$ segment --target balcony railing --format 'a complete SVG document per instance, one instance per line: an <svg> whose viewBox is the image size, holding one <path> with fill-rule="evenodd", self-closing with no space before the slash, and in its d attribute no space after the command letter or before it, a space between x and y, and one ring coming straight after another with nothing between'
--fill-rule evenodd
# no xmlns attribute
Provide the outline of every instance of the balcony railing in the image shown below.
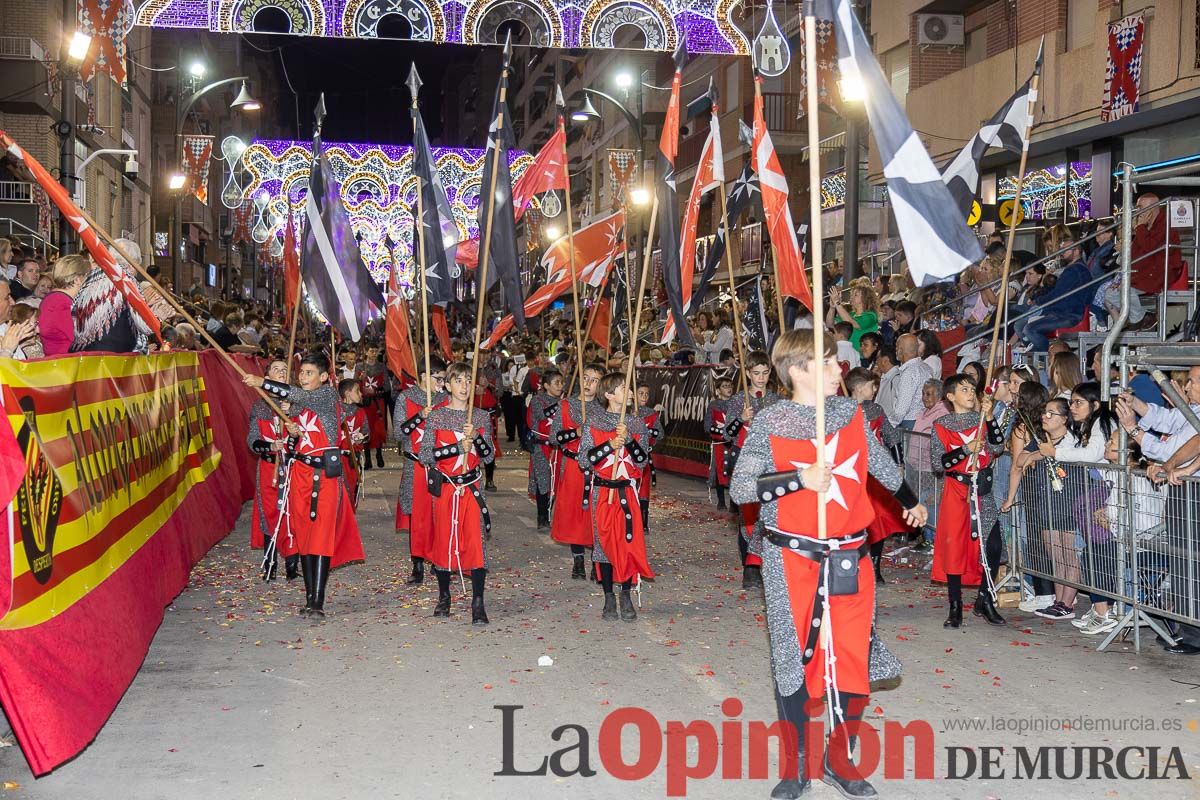
<svg viewBox="0 0 1200 800"><path fill-rule="evenodd" d="M801 133L806 130L803 120L796 118L803 99L799 94L764 92L762 96L764 120L769 131L788 133ZM753 96L743 105L743 118L749 125L753 119Z"/></svg>
<svg viewBox="0 0 1200 800"><path fill-rule="evenodd" d="M0 38L0 58L13 59L29 59L39 61L45 61L45 52L41 45L31 38L26 37L4 36Z"/></svg>
<svg viewBox="0 0 1200 800"><path fill-rule="evenodd" d="M32 192L32 184L26 182L8 181L0 181L0 202L8 202L33 203Z"/></svg>

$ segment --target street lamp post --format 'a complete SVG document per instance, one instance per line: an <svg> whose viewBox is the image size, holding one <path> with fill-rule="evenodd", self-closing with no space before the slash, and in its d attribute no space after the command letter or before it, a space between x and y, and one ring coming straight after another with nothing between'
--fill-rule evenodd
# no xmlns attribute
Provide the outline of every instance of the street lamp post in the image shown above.
<svg viewBox="0 0 1200 800"><path fill-rule="evenodd" d="M216 81L194 92L181 107L177 116L175 130L176 154L176 164L182 167L182 129L189 112L200 98L217 88L238 82L243 82L243 88L231 107L249 110L257 110L259 106L246 92L244 82L249 80L248 76L238 76ZM179 182L172 178L171 187L175 192L170 223L170 236L172 256L172 272L177 292L183 290L180 253L182 242L181 220L182 214L182 193L187 181ZM197 74L194 68L191 73Z"/></svg>
<svg viewBox="0 0 1200 800"><path fill-rule="evenodd" d="M76 103L75 90L79 64L83 61L90 46L91 38L85 31L77 29L69 42L62 45L66 51L66 58L62 59L61 80L62 99L61 118L56 127L61 140L60 149L59 180L70 197L74 197L77 174L74 166L76 138ZM73 228L64 219L59 228L59 252L63 255L70 253ZM76 0L63 0L63 21L75 18L77 13Z"/></svg>

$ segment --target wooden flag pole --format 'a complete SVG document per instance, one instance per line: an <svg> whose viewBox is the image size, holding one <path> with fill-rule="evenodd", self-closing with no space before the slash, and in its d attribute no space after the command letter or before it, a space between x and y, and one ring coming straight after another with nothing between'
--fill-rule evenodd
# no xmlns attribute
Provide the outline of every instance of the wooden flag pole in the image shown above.
<svg viewBox="0 0 1200 800"><path fill-rule="evenodd" d="M719 185L721 213L726 235L725 247L723 257L726 264L733 313L734 335L741 375L741 386L744 399L743 410L750 410L750 400L748 390L747 367L745 359L740 317L737 299L732 258L732 231L728 216L727 199L724 180Z"/></svg>
<svg viewBox="0 0 1200 800"><path fill-rule="evenodd" d="M243 379L248 374L235 359L218 344L204 326L199 323L185 308L150 275L140 263L132 259L89 214L85 209L80 208L79 211L83 218L109 246L135 270L142 279L149 282L178 313L188 321L213 349L217 351ZM291 421L288 416L269 394L259 388L255 389L274 413L286 423Z"/></svg>
<svg viewBox="0 0 1200 800"><path fill-rule="evenodd" d="M809 208L812 273L814 358L818 366L815 370L815 436L816 464L826 465L824 371L825 360L824 351L824 292L822 268L822 234L820 194L821 176L819 153L820 149L816 20L811 2L806 2L804 22L806 74L810 196ZM817 492L817 534L820 539L827 538L827 513L825 492ZM778 259L775 263L776 285L779 290ZM761 96L760 83L756 80L756 95ZM824 635L828 635L829 624L825 624ZM782 312L779 322L782 329Z"/></svg>
<svg viewBox="0 0 1200 800"><path fill-rule="evenodd" d="M303 280L298 274L296 294L292 315L287 354L287 370L288 380L290 381L292 373L292 362L294 357L296 337L300 307L302 302L303 294Z"/></svg>
<svg viewBox="0 0 1200 800"><path fill-rule="evenodd" d="M491 237L495 208L495 190L502 148L500 134L504 124L503 109L506 102L507 87L506 82L508 67L506 62L501 79L505 82L500 88L498 105L499 109L496 121L496 143L494 148L492 168L487 198L489 199L484 229L481 233L483 249L478 269L476 288L477 298L477 309L471 372L471 388L473 393L476 384L480 355L479 351L487 290L487 275L491 244ZM467 425L471 425L474 406L473 401L467 408ZM542 329L544 334L544 319Z"/></svg>
<svg viewBox="0 0 1200 800"><path fill-rule="evenodd" d="M432 407L432 391L430 379L430 346L428 296L425 253L425 241L423 203L423 189L420 178L414 171L417 183L417 217L414 223L417 234L417 257L416 261L420 275L421 311L422 322L426 403L426 407ZM417 111L417 94L413 90L411 107L413 111ZM414 138L416 130L416 117L414 113L413 118ZM478 347L478 328L476 338L476 350Z"/></svg>
<svg viewBox="0 0 1200 800"><path fill-rule="evenodd" d="M1000 331L1004 323L1008 302L1008 283L1018 221L1017 211L1020 207L1026 175L1026 168L1035 107L1040 77L1040 68L1031 79L1029 98L1029 114L1020 161L1014 201L1014 209L1009 222L999 295L999 303L996 310L986 372L985 387L990 386L993 378L996 364L996 352Z"/></svg>
<svg viewBox="0 0 1200 800"><path fill-rule="evenodd" d="M639 295L632 329L630 333L630 343L625 382L627 399L636 396L633 382L635 375L635 347L637 340L645 297L645 285L648 278L650 264L652 256L654 234L659 206L657 192L652 205L648 235L643 254L643 264L638 289ZM619 419L618 426L623 425L629 403L627 401L622 407ZM630 285L627 293L634 291Z"/></svg>
<svg viewBox="0 0 1200 800"><path fill-rule="evenodd" d="M773 240L771 244L772 263L774 279L777 316L777 323L778 335L782 335L784 323L784 304L779 269L779 263L776 247ZM756 102L761 102L761 82L757 78L754 83L755 97ZM818 151L813 149L810 141L810 156L809 162L816 160L819 174L819 159L815 155ZM810 178L811 180L812 169L810 165ZM817 326L814 319L814 331ZM821 262L816 261L818 268ZM810 140L812 128L810 124ZM821 186L818 181L817 187ZM763 335L767 335L766 330Z"/></svg>
<svg viewBox="0 0 1200 800"><path fill-rule="evenodd" d="M623 244L625 256L625 280L627 289L626 294L627 322L627 326L632 323L634 313L633 308L632 294L633 290L632 269L628 251L628 241L627 236L623 235ZM633 347L632 342L637 340L630 331L631 343L630 347L631 355ZM626 231L628 228L628 214L626 208ZM614 318L610 309L610 323ZM611 333L610 335L610 345L611 343Z"/></svg>
<svg viewBox="0 0 1200 800"><path fill-rule="evenodd" d="M563 134L563 144L562 149L564 173L567 177L568 184L565 189L567 234L568 240L574 320L573 320L576 349L575 364L572 375L572 382L576 373L580 375L579 388L582 422L586 422L586 404L583 396L582 371L583 346L582 341L579 300L579 284L576 263L576 253L574 245L573 212L570 187L569 160L563 118L560 113L559 120L559 129Z"/></svg>

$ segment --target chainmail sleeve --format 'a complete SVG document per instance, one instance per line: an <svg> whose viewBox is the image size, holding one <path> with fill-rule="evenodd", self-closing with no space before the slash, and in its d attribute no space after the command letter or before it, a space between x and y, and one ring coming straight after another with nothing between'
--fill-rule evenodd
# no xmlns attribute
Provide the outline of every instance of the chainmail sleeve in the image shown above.
<svg viewBox="0 0 1200 800"><path fill-rule="evenodd" d="M425 433L422 438L417 456L420 462L428 467L434 467L436 463L434 456L435 444L435 430L444 423L442 419L442 409L434 409L430 414L425 423Z"/></svg>
<svg viewBox="0 0 1200 800"><path fill-rule="evenodd" d="M889 491L894 493L904 482L903 474L893 458L887 446L871 433L868 427L866 433L868 445L868 460L869 474L876 479ZM891 427L885 416L883 425Z"/></svg>
<svg viewBox="0 0 1200 800"><path fill-rule="evenodd" d="M936 422L930 431L930 456L933 475L943 475L945 471L943 464L943 458L946 452L944 445L941 439L937 434L937 429L938 425Z"/></svg>
<svg viewBox="0 0 1200 800"><path fill-rule="evenodd" d="M737 504L759 502L757 495L757 477L775 469L771 452L768 425L751 425L729 483L730 498Z"/></svg>
<svg viewBox="0 0 1200 800"><path fill-rule="evenodd" d="M246 441L249 449L257 453L261 454L264 442L261 438L261 433L259 427L256 423L260 421L270 421L275 415L260 397L251 407L249 418L249 428Z"/></svg>

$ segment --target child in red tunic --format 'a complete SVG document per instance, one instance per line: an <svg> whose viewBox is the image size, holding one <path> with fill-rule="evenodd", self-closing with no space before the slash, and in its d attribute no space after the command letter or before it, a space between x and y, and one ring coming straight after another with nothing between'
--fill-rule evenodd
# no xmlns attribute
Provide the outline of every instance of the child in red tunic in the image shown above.
<svg viewBox="0 0 1200 800"><path fill-rule="evenodd" d="M564 390L564 379L556 368L547 368L541 376L541 390L533 394L527 413L527 422L531 435L528 493L535 498L537 509L537 526L539 530L550 528L550 512L554 498L560 453L552 444L551 437L551 426Z"/></svg>
<svg viewBox="0 0 1200 800"><path fill-rule="evenodd" d="M639 483L639 501L645 532L649 531L649 507L651 487L656 484L656 474L652 458L653 449L663 434L659 411L650 406L651 400L650 387L645 384L638 384L636 393L637 397L638 416L643 420L648 432L647 450L650 458L643 470Z"/></svg>
<svg viewBox="0 0 1200 800"><path fill-rule="evenodd" d="M285 519L281 521L279 488L284 484L284 459L282 455L287 439L282 421L264 399L260 398L251 406L247 445L260 458L256 475L256 491L252 513L251 546L263 550L264 580L274 580L277 569L277 552L285 556L286 575L289 581L298 577L298 556ZM286 383L287 377L287 363L281 359L270 362L266 375L270 379ZM283 411L288 412L288 403L283 403Z"/></svg>
<svg viewBox="0 0 1200 800"><path fill-rule="evenodd" d="M634 580L655 577L648 562L641 516L637 510L637 480L649 457L646 447L647 431L641 419L631 412L621 424L621 411L631 399L622 373L608 373L599 382L598 395L605 405L589 415L580 445L577 460L581 468L591 472L585 498L592 517L594 558L606 598L601 618L614 621L618 616L614 584L621 584L620 618L631 622L638 617L630 595Z"/></svg>
<svg viewBox="0 0 1200 800"><path fill-rule="evenodd" d="M362 406L363 396L360 382L356 379L343 379L338 384L338 391L343 403L344 413L340 433L340 447L345 461L347 486L353 505L357 509L361 476L361 472L366 466L363 459L365 446L370 436L368 414Z"/></svg>
<svg viewBox="0 0 1200 800"><path fill-rule="evenodd" d="M463 362L455 362L446 369L446 387L449 393L448 405L433 410L429 415L419 453L420 460L427 468L433 504L433 542L427 558L431 562L438 582L439 596L433 616L450 616L452 571L470 572L472 587L472 624L489 624L483 601L487 566L485 543L491 531L481 466L494 458L490 420L474 417L467 423L468 407L472 400L471 367Z"/></svg>
<svg viewBox="0 0 1200 800"><path fill-rule="evenodd" d="M395 406L393 431L400 440L402 453L407 460L401 479L397 504L396 529L409 531L412 572L406 582L407 586L423 584L425 560L432 545L432 500L429 494L426 468L418 459L428 414L445 403L447 399L443 391L446 365L439 359L431 357L427 374L423 360L419 361L419 384L411 386L400 393Z"/></svg>
<svg viewBox="0 0 1200 800"><path fill-rule="evenodd" d="M728 485L728 475L724 469L725 453L725 434L726 417L725 404L734 393L734 381L728 377L720 377L715 380L714 390L715 398L709 405L705 420L705 429L710 437L710 459L708 485L716 490L718 501L718 510L727 510L725 492Z"/></svg>
<svg viewBox="0 0 1200 800"><path fill-rule="evenodd" d="M495 460L503 455L499 447L498 430L499 419L501 411L499 401L491 388L487 377L480 373L477 377L473 403L476 411L484 413L490 421L492 437L495 451L493 460L485 464L486 491L495 491L496 487L494 482L495 466Z"/></svg>
<svg viewBox="0 0 1200 800"><path fill-rule="evenodd" d="M932 580L947 582L950 611L944 627L959 628L962 622L962 585L979 585L980 589L974 607L974 614L995 625L1006 623L995 607L992 585L998 573L1002 542L992 488L992 461L1003 451L1004 437L992 416L993 402L989 396L982 399L983 415L978 410L981 405L976 384L969 375L956 374L946 380L943 389L944 400L954 411L934 421L930 444L933 473L945 475L936 528ZM984 574L983 559L987 562L988 574Z"/></svg>
<svg viewBox="0 0 1200 800"><path fill-rule="evenodd" d="M344 410L329 380L329 361L323 354L315 353L303 358L298 375L299 387L251 375L245 376L244 382L289 402L292 419L287 428L290 435L287 453L289 460L286 503L292 533L295 537L306 589L306 605L299 613L322 618L325 592L329 571L345 563L364 560L362 544L344 477L344 465L338 442Z"/></svg>
<svg viewBox="0 0 1200 800"><path fill-rule="evenodd" d="M593 546L593 535L590 512L584 503L585 482L590 470L585 471L578 460L585 412L589 419L600 409L595 400L598 385L605 372L601 364L588 364L583 369L581 380L582 405L578 394L564 397L552 422L551 432L553 441L563 454L551 526L551 539L557 542L569 545L573 560L572 579L586 579L585 560L585 548Z"/></svg>

